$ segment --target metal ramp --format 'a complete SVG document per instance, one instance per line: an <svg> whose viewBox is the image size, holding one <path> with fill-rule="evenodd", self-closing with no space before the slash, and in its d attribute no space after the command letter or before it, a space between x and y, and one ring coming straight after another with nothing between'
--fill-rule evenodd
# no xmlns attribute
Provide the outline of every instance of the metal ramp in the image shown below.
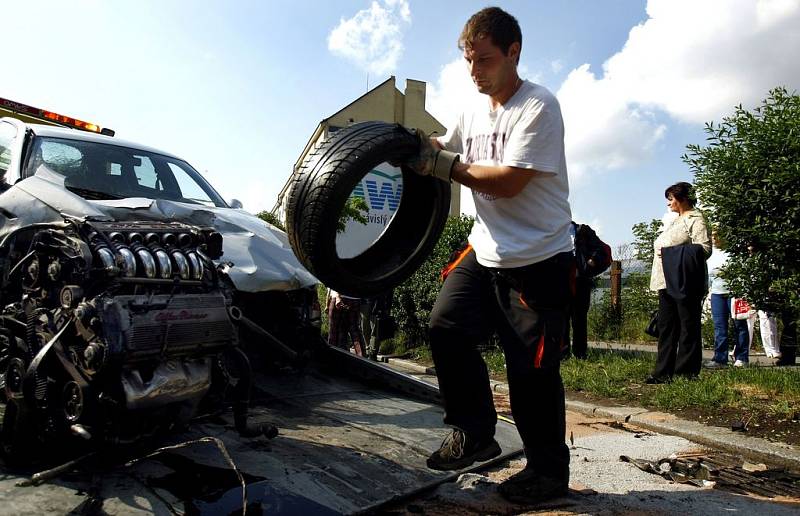
<svg viewBox="0 0 800 516"><path fill-rule="evenodd" d="M375 511L387 502L427 489L463 473L430 471L425 465L426 456L438 447L448 430L442 426L442 408L421 398L435 398L438 394L435 387L376 363L333 350L324 363L312 365L302 373L256 374L251 404L251 418L272 422L281 432L274 440L240 438L227 416L193 424L189 431L173 438L170 444L210 437L222 440L230 460L211 442L200 442L158 454L129 466L121 465L107 470L85 467L34 488L15 485L23 478L0 470L0 513L18 514L69 513L85 514L94 506L108 514L241 514L244 497L247 501L246 514L347 514ZM521 452L521 443L514 426L499 420L496 437L504 452L495 463ZM238 469L243 477L239 478L231 467L231 461ZM343 376L342 372L355 373L360 379ZM395 385L391 391L374 385ZM416 393L416 399L399 391Z"/></svg>

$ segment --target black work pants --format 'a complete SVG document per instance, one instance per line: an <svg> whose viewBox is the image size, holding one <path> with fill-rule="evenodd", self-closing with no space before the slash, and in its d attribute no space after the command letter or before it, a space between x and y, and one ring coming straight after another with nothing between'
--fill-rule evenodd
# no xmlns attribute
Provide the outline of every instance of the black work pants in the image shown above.
<svg viewBox="0 0 800 516"><path fill-rule="evenodd" d="M577 277L575 284L575 293L570 304L570 308L567 322L565 326L565 341L564 343L567 348L562 355L568 356L570 352L570 327L572 331L571 352L576 358L586 358L588 349L588 324L587 319L591 301L591 292L593 285L593 280L589 278Z"/></svg>
<svg viewBox="0 0 800 516"><path fill-rule="evenodd" d="M493 436L497 419L486 365L477 346L496 330L505 355L512 414L523 443L529 466L539 474L567 482L569 477L569 452L565 442L565 409L564 390L559 368L561 343L570 294L570 275L574 273L574 258L571 253L561 253L542 262L515 269L493 269L482 266L477 262L474 251L470 251L450 273L444 283L431 314L430 329L431 347L445 409L444 422L462 430L471 438L482 440Z"/></svg>
<svg viewBox="0 0 800 516"><path fill-rule="evenodd" d="M674 375L695 376L699 374L702 364L701 319L702 296L696 295L677 299L668 294L666 288L658 291L659 298L658 321L659 336L657 360L652 376L663 379L670 378Z"/></svg>

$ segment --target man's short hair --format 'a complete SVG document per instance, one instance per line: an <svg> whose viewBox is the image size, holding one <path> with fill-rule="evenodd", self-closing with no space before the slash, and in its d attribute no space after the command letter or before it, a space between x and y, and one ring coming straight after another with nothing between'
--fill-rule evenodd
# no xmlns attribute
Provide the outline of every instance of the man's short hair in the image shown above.
<svg viewBox="0 0 800 516"><path fill-rule="evenodd" d="M458 40L458 46L462 50L471 46L473 41L482 37L489 36L494 45L500 48L503 54L507 55L510 45L516 42L522 43L522 34L518 21L511 15L498 7L487 7L472 15L466 23Z"/></svg>

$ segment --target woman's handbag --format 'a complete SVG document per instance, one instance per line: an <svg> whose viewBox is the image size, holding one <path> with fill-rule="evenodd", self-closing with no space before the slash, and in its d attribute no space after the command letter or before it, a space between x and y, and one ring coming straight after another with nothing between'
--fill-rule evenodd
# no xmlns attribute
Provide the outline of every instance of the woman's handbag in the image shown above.
<svg viewBox="0 0 800 516"><path fill-rule="evenodd" d="M657 338L659 337L658 322L658 309L652 312L650 321L645 329L645 333L653 337Z"/></svg>

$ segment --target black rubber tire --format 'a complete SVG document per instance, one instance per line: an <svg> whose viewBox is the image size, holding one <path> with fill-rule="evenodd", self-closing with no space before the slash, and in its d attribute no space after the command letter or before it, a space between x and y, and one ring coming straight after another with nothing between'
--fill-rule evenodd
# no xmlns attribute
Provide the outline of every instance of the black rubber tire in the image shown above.
<svg viewBox="0 0 800 516"><path fill-rule="evenodd" d="M414 133L400 125L381 122L364 122L341 129L308 156L300 170L294 176L286 208L286 225L289 241L299 261L325 285L344 294L356 297L367 297L385 292L401 283L413 274L429 255L440 236L448 216L450 201L450 184L435 178L420 176L409 170L403 170L403 192L400 204L390 224L373 245L356 257L340 259L336 251L336 224L347 199L359 181L376 166L386 161L399 162L418 153L419 142Z"/></svg>

